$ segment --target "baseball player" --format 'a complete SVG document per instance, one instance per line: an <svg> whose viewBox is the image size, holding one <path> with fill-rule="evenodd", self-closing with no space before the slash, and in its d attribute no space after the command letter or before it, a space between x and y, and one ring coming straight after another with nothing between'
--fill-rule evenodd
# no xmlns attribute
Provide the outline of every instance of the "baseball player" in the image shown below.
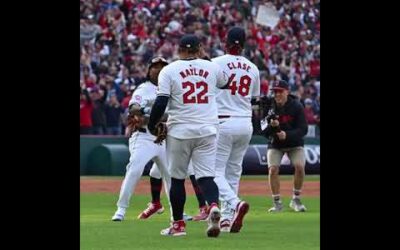
<svg viewBox="0 0 400 250"><path fill-rule="evenodd" d="M160 199L162 186L162 179L161 174L157 167L153 163L153 165L150 171L150 183L152 199L152 202L149 203L147 208L137 217L140 219L147 219L155 213L161 213L156 210L157 206L156 204L160 203ZM199 214L192 217L184 213L184 220L186 221L190 220L197 221L205 221L208 217L207 210L208 208L203 195L201 191L195 178L193 167L190 161L188 169L188 175L190 179L198 201L199 207Z"/></svg>
<svg viewBox="0 0 400 250"><path fill-rule="evenodd" d="M229 75L228 85L228 89L218 89L216 97L218 108L218 116L220 125L219 136L217 142L216 165L216 178L214 179L218 186L221 203L221 231L236 233L240 231L243 223L243 218L249 210L249 204L239 199L238 194L239 184L242 171L242 162L252 136L253 129L251 120L252 114L252 99L254 103L260 97L260 78L258 68L251 62L241 55L246 37L244 29L239 27L233 27L227 32L226 47L226 54L211 60L217 64Z"/></svg>
<svg viewBox="0 0 400 250"><path fill-rule="evenodd" d="M135 90L129 103L129 110L131 117L126 130L126 134L131 135L129 139L129 144L130 158L126 168L126 174L121 187L119 198L117 204L118 208L111 221L122 221L129 205L130 198L143 172L146 163L153 159L154 162L153 167L158 166L166 186L166 192L168 197L168 191L170 184L170 177L167 168L167 161L165 148L165 144L162 145L154 143L155 137L146 128L149 112L156 96L158 74L163 67L169 63L163 57L156 57L151 60L148 70L148 81L144 82ZM160 203L153 203L153 210L158 213L162 213L164 209Z"/></svg>
<svg viewBox="0 0 400 250"><path fill-rule="evenodd" d="M218 129L217 105L215 98L217 87L225 87L228 79L219 66L212 62L198 58L200 54L200 40L194 35L186 35L181 38L178 51L180 59L164 67L159 76L159 87L157 97L151 111L148 127L151 132L160 136L160 131L164 131L165 125L159 122L168 104L167 135L161 134L166 136L166 147L168 158L168 166L171 176L170 198L173 212L172 226L161 231L162 235L180 236L186 235L185 224L183 217L183 213L186 196L184 183L187 173L189 163L191 159L196 179L209 206L208 227L206 231L208 237L218 237L220 230L219 222L221 216L218 204L218 188L214 180L215 174L216 140Z"/></svg>

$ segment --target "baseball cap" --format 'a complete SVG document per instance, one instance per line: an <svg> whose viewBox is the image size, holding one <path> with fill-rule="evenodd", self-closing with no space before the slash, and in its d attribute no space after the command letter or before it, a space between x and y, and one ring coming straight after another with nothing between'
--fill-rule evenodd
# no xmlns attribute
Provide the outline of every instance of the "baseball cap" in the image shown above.
<svg viewBox="0 0 400 250"><path fill-rule="evenodd" d="M240 27L233 27L228 31L227 38L227 43L230 44L235 45L239 45L242 47L243 47L246 39L246 37L244 29Z"/></svg>
<svg viewBox="0 0 400 250"><path fill-rule="evenodd" d="M180 40L179 47L184 48L195 48L200 46L200 42L199 38L196 35L190 34L186 35L184 35Z"/></svg>
<svg viewBox="0 0 400 250"><path fill-rule="evenodd" d="M158 63L163 63L164 65L168 65L168 61L164 58L160 56L158 56L153 58L149 61L149 65L148 66L150 70L151 67L152 66Z"/></svg>
<svg viewBox="0 0 400 250"><path fill-rule="evenodd" d="M271 89L274 90L289 90L289 84L284 80L280 80L276 81L273 85Z"/></svg>
<svg viewBox="0 0 400 250"><path fill-rule="evenodd" d="M148 69L147 76L149 79L150 70L153 65L160 63L164 64L164 66L169 64L167 60L164 58L160 56L158 56L153 58L149 61L148 65Z"/></svg>

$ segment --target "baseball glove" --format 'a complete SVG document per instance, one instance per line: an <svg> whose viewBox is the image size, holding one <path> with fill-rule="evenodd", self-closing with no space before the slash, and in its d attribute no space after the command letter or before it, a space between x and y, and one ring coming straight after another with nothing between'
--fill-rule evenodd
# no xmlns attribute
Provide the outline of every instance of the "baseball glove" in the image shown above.
<svg viewBox="0 0 400 250"><path fill-rule="evenodd" d="M139 128L143 126L144 124L144 120L143 116L139 115L130 115L127 117L125 135L129 138L132 134L134 132Z"/></svg>
<svg viewBox="0 0 400 250"><path fill-rule="evenodd" d="M167 127L165 123L161 122L158 122L155 128L155 132L156 138L154 142L155 143L162 145L162 142L166 139L167 135Z"/></svg>

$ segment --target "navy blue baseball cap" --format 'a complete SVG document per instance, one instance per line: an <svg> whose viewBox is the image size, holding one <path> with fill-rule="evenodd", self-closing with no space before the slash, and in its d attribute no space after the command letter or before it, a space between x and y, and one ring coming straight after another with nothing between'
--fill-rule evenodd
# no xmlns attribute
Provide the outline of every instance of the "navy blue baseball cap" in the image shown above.
<svg viewBox="0 0 400 250"><path fill-rule="evenodd" d="M289 84L284 80L279 80L275 82L274 83L271 89L274 90L289 90Z"/></svg>
<svg viewBox="0 0 400 250"><path fill-rule="evenodd" d="M243 28L239 27L233 27L228 31L227 38L227 43L231 45L239 45L243 48L246 38L245 30Z"/></svg>
<svg viewBox="0 0 400 250"><path fill-rule="evenodd" d="M200 46L200 42L199 38L195 35L191 34L186 34L188 35L184 35L180 40L179 47L184 48L196 48Z"/></svg>

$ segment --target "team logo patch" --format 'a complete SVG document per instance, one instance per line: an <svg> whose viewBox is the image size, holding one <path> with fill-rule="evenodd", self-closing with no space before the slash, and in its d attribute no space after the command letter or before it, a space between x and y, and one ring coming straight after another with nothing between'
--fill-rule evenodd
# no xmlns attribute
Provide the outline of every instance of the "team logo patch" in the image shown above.
<svg viewBox="0 0 400 250"><path fill-rule="evenodd" d="M142 100L141 96L137 95L136 94L135 99L139 104Z"/></svg>

